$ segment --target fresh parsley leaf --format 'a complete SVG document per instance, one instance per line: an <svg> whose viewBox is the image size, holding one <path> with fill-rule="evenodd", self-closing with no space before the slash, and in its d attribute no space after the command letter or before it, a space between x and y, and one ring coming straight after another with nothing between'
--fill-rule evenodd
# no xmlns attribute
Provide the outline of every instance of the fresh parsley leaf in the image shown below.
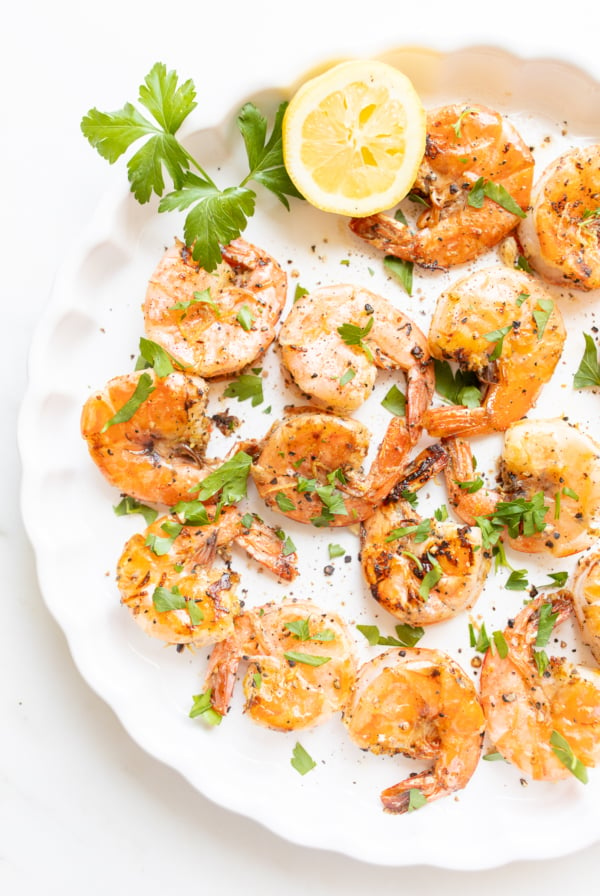
<svg viewBox="0 0 600 896"><path fill-rule="evenodd" d="M457 120L452 127L455 135L457 139L460 139L462 135L461 131L462 123L463 119L473 111L467 106L460 114Z"/></svg>
<svg viewBox="0 0 600 896"><path fill-rule="evenodd" d="M310 654L294 651L288 651L284 653L284 657L291 663L299 663L315 667L325 664L331 660L331 657Z"/></svg>
<svg viewBox="0 0 600 896"><path fill-rule="evenodd" d="M448 510L446 504L442 505L434 511L434 515L435 519L439 522L445 522L448 518Z"/></svg>
<svg viewBox="0 0 600 896"><path fill-rule="evenodd" d="M241 374L237 379L228 384L222 396L238 399L239 403L250 399L252 408L260 405L264 400L263 385L263 381L262 377L254 374Z"/></svg>
<svg viewBox="0 0 600 896"><path fill-rule="evenodd" d="M600 385L600 367L596 347L593 338L590 334L584 333L585 347L584 353L573 379L573 386L577 389Z"/></svg>
<svg viewBox="0 0 600 896"><path fill-rule="evenodd" d="M333 519L335 515L347 515L347 509L344 502L343 494L332 485L316 487L315 492L321 500L324 506L321 515L310 519L312 523L315 527L327 526Z"/></svg>
<svg viewBox="0 0 600 896"><path fill-rule="evenodd" d="M177 515L183 523L197 526L208 525L211 521L208 515L206 508L202 502L197 501L183 501L179 502L171 508L171 512Z"/></svg>
<svg viewBox="0 0 600 896"><path fill-rule="evenodd" d="M512 329L512 323L503 327L485 334L483 334L483 338L490 342L496 343L493 350L489 357L490 362L491 361L497 360L500 356L502 352L504 338Z"/></svg>
<svg viewBox="0 0 600 896"><path fill-rule="evenodd" d="M146 537L145 544L156 556L163 556L169 552L173 544L183 528L183 525L173 520L167 520L159 526L164 533L165 531L165 536L160 536L150 532Z"/></svg>
<svg viewBox="0 0 600 896"><path fill-rule="evenodd" d="M110 427L117 424L129 421L154 390L155 388L152 378L148 373L142 373L139 379L133 394L130 398L103 426L101 432L105 432Z"/></svg>
<svg viewBox="0 0 600 896"><path fill-rule="evenodd" d="M538 626L535 644L536 647L545 647L548 643L559 613L552 612L552 603L545 603L541 605L539 612Z"/></svg>
<svg viewBox="0 0 600 896"><path fill-rule="evenodd" d="M383 262L385 268L397 279L409 296L412 296L413 286L413 275L414 263L410 261L401 259L391 255L386 255Z"/></svg>
<svg viewBox="0 0 600 896"><path fill-rule="evenodd" d="M174 372L173 360L167 351L161 346L155 342L142 336L139 341L139 347L140 355L149 366L153 368L157 375L162 378Z"/></svg>
<svg viewBox="0 0 600 896"><path fill-rule="evenodd" d="M339 381L340 385L344 386L345 385L352 380L353 380L356 375L356 371L352 368L350 366L340 378Z"/></svg>
<svg viewBox="0 0 600 896"><path fill-rule="evenodd" d="M516 591L525 590L528 588L529 584L527 577L528 570L524 569L513 570L510 574L505 584L505 589Z"/></svg>
<svg viewBox="0 0 600 896"><path fill-rule="evenodd" d="M217 318L221 318L221 313L219 307L216 302L212 299L209 288L199 291L194 291L192 299L179 301L172 305L170 309L177 310L183 310L184 312L181 319L185 318L188 310L196 304L205 304L209 306Z"/></svg>
<svg viewBox="0 0 600 896"><path fill-rule="evenodd" d="M408 792L409 796L407 812L418 810L427 804L427 799L420 789L412 788Z"/></svg>
<svg viewBox="0 0 600 896"><path fill-rule="evenodd" d="M467 203L471 206L477 208L481 208L486 197L495 202L507 211L521 218L525 218L526 214L503 186L480 177L474 184L469 193L467 199Z"/></svg>
<svg viewBox="0 0 600 896"><path fill-rule="evenodd" d="M252 179L261 184L273 193L289 211L287 196L304 199L291 180L283 162L282 131L282 123L287 103L279 104L271 135L267 140L267 121L254 104L248 102L242 108L238 116L237 123L245 145L250 170L243 184Z"/></svg>
<svg viewBox="0 0 600 896"><path fill-rule="evenodd" d="M309 754L302 746L299 742L296 742L293 751L292 759L290 761L292 766L299 774L304 775L316 767L316 763Z"/></svg>
<svg viewBox="0 0 600 896"><path fill-rule="evenodd" d="M537 328L537 338L539 342L542 339L546 326L554 308L553 300L540 298L537 303L536 307L532 312Z"/></svg>
<svg viewBox="0 0 600 896"><path fill-rule="evenodd" d="M283 492L278 492L275 496L275 500L280 510L285 513L291 511L295 510L296 506L292 500Z"/></svg>
<svg viewBox="0 0 600 896"><path fill-rule="evenodd" d="M251 329L255 319L247 305L243 303L236 317L236 320L245 331L249 332Z"/></svg>
<svg viewBox="0 0 600 896"><path fill-rule="evenodd" d="M484 483L483 479L478 475L475 479L471 480L463 481L456 481L456 484L468 494L476 493L478 491L483 487Z"/></svg>
<svg viewBox="0 0 600 896"><path fill-rule="evenodd" d="M550 738L550 742L553 752L565 767L579 780L584 784L588 782L588 776L586 767L575 755L568 741L557 731L553 730Z"/></svg>
<svg viewBox="0 0 600 896"><path fill-rule="evenodd" d="M192 697L193 703L189 713L189 718L194 718L201 717L203 721L212 726L215 726L221 723L223 716L216 710L212 706L211 700L212 688L205 692Z"/></svg>
<svg viewBox="0 0 600 896"><path fill-rule="evenodd" d="M301 284L296 284L293 301L294 305L299 299L308 294L308 290L300 285Z"/></svg>
<svg viewBox="0 0 600 896"><path fill-rule="evenodd" d="M364 340L371 330L374 323L374 317L370 317L365 327L360 327L356 325L348 323L343 324L337 328L337 331L345 343L350 346L359 346L364 352L369 360L374 364L374 359L370 349Z"/></svg>
<svg viewBox="0 0 600 896"><path fill-rule="evenodd" d="M394 415L400 417L405 416L406 406L406 397L394 383L390 388L381 402L382 407Z"/></svg>
<svg viewBox="0 0 600 896"><path fill-rule="evenodd" d="M413 541L416 543L422 543L428 538L431 532L431 519L425 518L417 524L412 524L395 528L390 533L384 541L389 542L399 539L408 535L414 535Z"/></svg>
<svg viewBox="0 0 600 896"><path fill-rule="evenodd" d="M443 576L443 571L438 561L429 553L427 553L427 558L431 565L431 567L422 580L419 590L419 595L421 599L426 601L429 597L430 592L437 584Z"/></svg>
<svg viewBox="0 0 600 896"><path fill-rule="evenodd" d="M239 451L199 483L198 488L198 499L204 502L221 491L221 503L228 505L235 504L246 496L247 481L252 461L251 456L243 451Z"/></svg>
<svg viewBox="0 0 600 896"><path fill-rule="evenodd" d="M139 513L143 516L147 526L151 525L158 516L158 511L148 506L141 503L135 499L129 496L124 496L120 502L113 508L115 515L120 516Z"/></svg>
<svg viewBox="0 0 600 896"><path fill-rule="evenodd" d="M328 550L329 558L334 559L341 556L344 556L346 552L344 547L343 547L338 544L328 544Z"/></svg>
<svg viewBox="0 0 600 896"><path fill-rule="evenodd" d="M414 647L423 636L425 632L424 628L420 627L414 627L407 624L399 624L395 626L397 637L382 635L376 625L357 625L356 627L367 640L370 646L387 646Z"/></svg>
<svg viewBox="0 0 600 896"><path fill-rule="evenodd" d="M449 362L434 359L434 366L436 386L436 392L449 403L470 407L476 407L481 404L482 394L476 376L470 372L463 372L458 368L454 374Z"/></svg>
<svg viewBox="0 0 600 896"><path fill-rule="evenodd" d="M503 632L499 630L495 630L492 635L494 645L498 654L500 658L505 658L508 654L508 646Z"/></svg>
<svg viewBox="0 0 600 896"><path fill-rule="evenodd" d="M561 571L554 573L548 573L548 577L553 581L553 585L543 586L541 587L555 587L562 588L566 583L568 579L569 573L565 571Z"/></svg>

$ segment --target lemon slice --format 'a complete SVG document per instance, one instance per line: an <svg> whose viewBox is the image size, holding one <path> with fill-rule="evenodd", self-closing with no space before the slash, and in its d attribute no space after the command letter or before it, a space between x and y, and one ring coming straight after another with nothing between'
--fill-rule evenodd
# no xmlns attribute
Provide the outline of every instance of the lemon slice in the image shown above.
<svg viewBox="0 0 600 896"><path fill-rule="evenodd" d="M313 205L322 210L355 217L363 217L392 207L405 197L414 182L425 149L426 115L419 97L410 80L394 66L375 60L356 60L338 64L303 84L292 98L286 110L282 126L284 162L290 177L301 194Z"/></svg>

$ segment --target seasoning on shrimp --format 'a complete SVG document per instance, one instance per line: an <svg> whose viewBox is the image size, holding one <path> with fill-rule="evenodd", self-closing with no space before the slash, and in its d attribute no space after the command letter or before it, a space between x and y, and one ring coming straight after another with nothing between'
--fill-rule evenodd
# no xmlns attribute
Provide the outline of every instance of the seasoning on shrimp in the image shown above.
<svg viewBox="0 0 600 896"><path fill-rule="evenodd" d="M600 663L600 547L596 544L588 553L581 556L574 571L572 589L575 613L584 641L589 647L596 660Z"/></svg>
<svg viewBox="0 0 600 896"><path fill-rule="evenodd" d="M486 387L482 405L477 407L458 405L430 408L422 418L425 427L433 437L456 435L473 436L505 430L509 424L520 419L532 408L544 385L550 380L562 353L566 332L559 308L538 280L522 271L509 269L501 264L480 269L454 283L438 297L428 336L430 351L436 359L457 362L462 370L473 372Z"/></svg>
<svg viewBox="0 0 600 896"><path fill-rule="evenodd" d="M300 408L274 424L264 438L251 468L251 475L261 497L270 508L300 522L326 527L349 526L369 516L403 476L412 444L405 418L392 417L368 473L362 472L362 465L369 449L370 433L366 426L355 419Z"/></svg>
<svg viewBox="0 0 600 896"><path fill-rule="evenodd" d="M498 651L487 650L481 671L480 686L481 699L486 719L488 736L501 755L535 780L555 781L568 777L571 771L564 762L566 750L583 766L592 768L600 758L600 675L597 671L568 663L564 658L548 657L544 648L548 638L539 636L542 620L550 621L555 628L571 616L573 607L570 593L562 591L548 596L540 595L532 600L511 622L504 632L507 650L502 657Z"/></svg>
<svg viewBox="0 0 600 896"><path fill-rule="evenodd" d="M411 758L433 760L433 765L384 790L381 799L385 810L391 813L404 813L414 806L415 796L420 806L466 787L479 762L485 726L484 716L474 684L457 662L443 651L423 648L388 649L360 667L343 719L352 740L359 748L378 754L402 754Z"/></svg>
<svg viewBox="0 0 600 896"><path fill-rule="evenodd" d="M108 482L124 493L140 501L172 506L179 501L193 498L200 482L221 464L221 460L205 458L212 423L206 415L208 395L207 385L202 378L177 371L160 378L153 369L114 377L103 388L88 398L82 410L80 431L87 442L90 455ZM148 384L144 400L138 403L133 412L114 422L119 413L131 400L143 377Z"/></svg>
<svg viewBox="0 0 600 896"><path fill-rule="evenodd" d="M500 487L492 491L481 480L476 489L464 488L466 484L474 481L473 457L470 445L465 439L455 438L442 440L448 456L448 464L444 471L450 502L461 519L469 525L477 524L494 538L505 534L509 545L517 551L533 553L548 552L558 557L565 557L582 551L591 546L600 533L600 446L587 434L561 418L543 420L528 419L512 424L505 433L499 474Z"/></svg>
<svg viewBox="0 0 600 896"><path fill-rule="evenodd" d="M407 380L406 411L409 428L416 443L421 431L420 421L432 398L434 386L434 376L426 337L414 322L388 300L365 289L344 284L320 288L303 296L296 302L282 325L278 339L283 363L300 389L320 404L335 411L348 412L356 409L368 398L374 387L378 369L405 371Z"/></svg>
<svg viewBox="0 0 600 896"><path fill-rule="evenodd" d="M587 291L600 288L600 144L571 149L549 164L533 187L529 215L519 224L518 235L524 254L532 268L548 282Z"/></svg>
<svg viewBox="0 0 600 896"><path fill-rule="evenodd" d="M416 233L402 222L385 214L353 219L350 225L353 232L384 252L432 270L443 269L470 261L497 244L515 229L529 204L534 170L534 157L513 125L499 113L481 105L463 105L453 104L428 112L426 150L413 189L428 206L418 219Z"/></svg>
<svg viewBox="0 0 600 896"><path fill-rule="evenodd" d="M206 688L210 689L213 708L223 716L229 708L240 663L247 663L243 684L246 714L256 723L280 731L287 731L316 726L343 709L348 699L356 668L353 642L345 622L337 614L325 611L310 600L290 600L278 604L272 603L246 611L236 618L233 633L213 648L206 676Z"/></svg>
<svg viewBox="0 0 600 896"><path fill-rule="evenodd" d="M171 644L191 644L198 646L217 642L232 634L234 619L242 609L236 592L240 576L225 564L217 563L218 555L234 542L244 549L252 558L276 575L286 580L293 580L297 573L295 552L286 552L285 545L277 532L252 515L247 520L235 507L225 507L219 514L198 525L180 522L181 516L175 513L157 518L143 533L137 533L127 541L118 563L117 578L122 604L130 610L135 620L147 634Z"/></svg>
<svg viewBox="0 0 600 896"><path fill-rule="evenodd" d="M207 378L234 374L261 357L275 338L275 328L285 304L287 293L287 277L277 262L264 251L238 238L222 250L223 261L214 272L208 273L195 262L190 250L178 240L164 255L150 279L143 307L146 335L160 345L186 370Z"/></svg>

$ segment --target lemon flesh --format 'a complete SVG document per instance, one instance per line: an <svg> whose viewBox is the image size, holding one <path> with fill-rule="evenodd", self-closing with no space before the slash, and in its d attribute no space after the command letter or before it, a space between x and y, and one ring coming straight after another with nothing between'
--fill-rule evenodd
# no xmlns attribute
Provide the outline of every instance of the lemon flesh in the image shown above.
<svg viewBox="0 0 600 896"><path fill-rule="evenodd" d="M283 122L283 153L287 170L296 187L309 202L320 209L350 216L365 216L390 208L406 196L414 182L425 148L426 116L421 102L410 80L398 69L376 60L360 61L339 64L307 82L297 91L287 107Z"/></svg>

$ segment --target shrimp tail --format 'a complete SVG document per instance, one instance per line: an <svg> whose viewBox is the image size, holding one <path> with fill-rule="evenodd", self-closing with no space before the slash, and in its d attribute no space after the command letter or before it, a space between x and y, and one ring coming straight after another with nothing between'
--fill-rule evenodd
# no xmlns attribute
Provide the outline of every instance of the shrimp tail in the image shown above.
<svg viewBox="0 0 600 896"><path fill-rule="evenodd" d="M439 473L443 471L448 463L448 455L441 443L435 443L423 449L408 465L404 476L394 487L385 500L385 503L390 503L401 499L406 491L415 493Z"/></svg>
<svg viewBox="0 0 600 896"><path fill-rule="evenodd" d="M448 791L441 787L433 774L429 770L402 781L384 790L380 795L381 801L385 811L391 814L403 814L412 809L411 803L412 793L416 791L428 802L446 795Z"/></svg>
<svg viewBox="0 0 600 896"><path fill-rule="evenodd" d="M493 427L487 408L483 407L472 408L460 405L452 405L454 406L430 408L425 412L422 422L429 435L435 438L467 435L474 436L488 433Z"/></svg>
<svg viewBox="0 0 600 896"><path fill-rule="evenodd" d="M293 581L298 574L297 561L297 553L293 551L286 554L286 544L279 536L276 531L254 517L251 527L242 530L235 538L236 542L255 560L286 581Z"/></svg>
<svg viewBox="0 0 600 896"><path fill-rule="evenodd" d="M236 680L237 671L242 657L237 647L237 636L234 635L216 644L211 653L205 679L205 689L210 690L212 708L222 715L228 713Z"/></svg>

